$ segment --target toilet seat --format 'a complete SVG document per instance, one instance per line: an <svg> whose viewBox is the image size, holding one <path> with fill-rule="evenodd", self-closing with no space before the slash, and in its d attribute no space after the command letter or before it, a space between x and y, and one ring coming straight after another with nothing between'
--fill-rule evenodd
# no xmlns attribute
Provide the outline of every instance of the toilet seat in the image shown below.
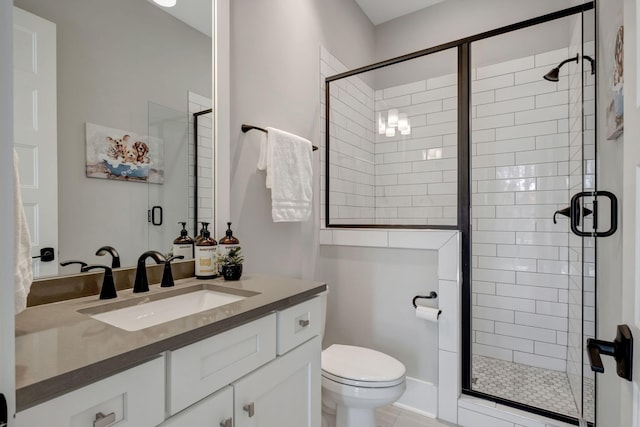
<svg viewBox="0 0 640 427"><path fill-rule="evenodd" d="M375 388L392 387L404 382L406 370L404 365L394 358L378 351L362 347L334 344L322 352L322 376L338 383L360 387Z"/></svg>
<svg viewBox="0 0 640 427"><path fill-rule="evenodd" d="M392 387L397 385L401 383L405 380L404 376L392 381L361 381L340 377L327 372L323 370L322 373L322 377L340 384L345 385L357 387L370 388L379 388Z"/></svg>

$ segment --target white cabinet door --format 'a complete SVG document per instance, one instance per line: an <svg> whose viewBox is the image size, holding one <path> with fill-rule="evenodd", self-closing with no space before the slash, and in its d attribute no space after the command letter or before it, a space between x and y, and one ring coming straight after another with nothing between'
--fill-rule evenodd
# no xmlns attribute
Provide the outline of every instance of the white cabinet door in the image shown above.
<svg viewBox="0 0 640 427"><path fill-rule="evenodd" d="M161 427L233 427L233 389L229 386L191 406L183 411L170 418L159 426Z"/></svg>
<svg viewBox="0 0 640 427"><path fill-rule="evenodd" d="M234 383L234 409L235 427L319 427L321 419L321 388L320 367L321 339L317 336L311 340Z"/></svg>
<svg viewBox="0 0 640 427"><path fill-rule="evenodd" d="M164 356L151 361L48 401L18 413L16 417L16 426L21 427L51 426L60 427L86 427L94 425L116 425L120 427L155 427L164 420L165 374ZM102 416L106 417L101 422L93 423Z"/></svg>

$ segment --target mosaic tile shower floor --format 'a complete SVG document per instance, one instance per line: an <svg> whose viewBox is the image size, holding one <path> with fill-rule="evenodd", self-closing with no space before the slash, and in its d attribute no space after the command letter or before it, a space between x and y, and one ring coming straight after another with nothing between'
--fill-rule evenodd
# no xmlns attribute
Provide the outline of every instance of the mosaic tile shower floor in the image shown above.
<svg viewBox="0 0 640 427"><path fill-rule="evenodd" d="M514 363L486 357L474 355L472 373L473 390L485 393L517 402L573 417L578 417L578 412L571 391L568 378L566 373ZM593 380L586 379L585 384L585 397L587 401L593 402L594 390ZM587 405L586 420L593 420L593 405Z"/></svg>

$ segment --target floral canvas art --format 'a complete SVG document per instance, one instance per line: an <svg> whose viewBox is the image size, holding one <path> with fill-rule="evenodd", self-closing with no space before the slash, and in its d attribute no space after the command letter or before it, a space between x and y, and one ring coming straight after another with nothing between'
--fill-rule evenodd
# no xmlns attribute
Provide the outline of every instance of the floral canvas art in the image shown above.
<svg viewBox="0 0 640 427"><path fill-rule="evenodd" d="M160 184L164 183L164 166L163 141L158 138L151 138L128 131L106 127L86 122L86 177L137 182L144 182Z"/></svg>

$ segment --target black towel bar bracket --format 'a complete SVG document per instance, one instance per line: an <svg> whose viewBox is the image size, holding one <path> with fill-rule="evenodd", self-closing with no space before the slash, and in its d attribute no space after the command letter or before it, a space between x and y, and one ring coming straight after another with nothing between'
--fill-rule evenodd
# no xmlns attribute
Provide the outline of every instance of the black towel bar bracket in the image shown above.
<svg viewBox="0 0 640 427"><path fill-rule="evenodd" d="M415 296L412 301L414 308L417 308L416 300L419 299L433 299L437 298L437 294L435 291L431 291L429 295L426 296L420 295Z"/></svg>
<svg viewBox="0 0 640 427"><path fill-rule="evenodd" d="M243 133L246 133L251 130L257 130L265 133L269 133L266 129L256 126L244 124L241 124L241 129ZM318 147L314 145L313 146L313 151L317 151Z"/></svg>

